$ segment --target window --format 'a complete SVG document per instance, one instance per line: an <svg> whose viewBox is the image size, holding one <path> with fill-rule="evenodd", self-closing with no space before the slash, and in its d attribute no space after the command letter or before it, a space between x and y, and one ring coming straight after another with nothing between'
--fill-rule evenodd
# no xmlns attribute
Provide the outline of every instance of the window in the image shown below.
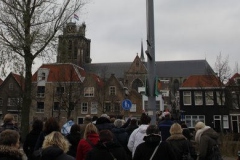
<svg viewBox="0 0 240 160"><path fill-rule="evenodd" d="M39 112L43 113L44 111L44 102L37 102L37 112Z"/></svg>
<svg viewBox="0 0 240 160"><path fill-rule="evenodd" d="M46 75L43 71L42 73L38 75L38 79L39 81L44 80L46 79Z"/></svg>
<svg viewBox="0 0 240 160"><path fill-rule="evenodd" d="M200 91L195 91L194 94L195 98L194 96L195 100L195 105L203 105L202 92Z"/></svg>
<svg viewBox="0 0 240 160"><path fill-rule="evenodd" d="M157 101L156 99L156 111L160 111L160 101Z"/></svg>
<svg viewBox="0 0 240 160"><path fill-rule="evenodd" d="M213 105L214 104L213 93L212 91L206 91L205 94L205 99L206 105Z"/></svg>
<svg viewBox="0 0 240 160"><path fill-rule="evenodd" d="M85 87L84 90L84 96L87 97L94 97L94 87Z"/></svg>
<svg viewBox="0 0 240 160"><path fill-rule="evenodd" d="M112 112L116 113L120 112L120 103L119 102L115 102L113 107Z"/></svg>
<svg viewBox="0 0 240 160"><path fill-rule="evenodd" d="M19 98L8 98L8 106L15 106L19 105Z"/></svg>
<svg viewBox="0 0 240 160"><path fill-rule="evenodd" d="M136 104L132 104L132 107L130 108L130 112L136 112Z"/></svg>
<svg viewBox="0 0 240 160"><path fill-rule="evenodd" d="M116 87L114 86L110 86L109 89L109 95L116 95Z"/></svg>
<svg viewBox="0 0 240 160"><path fill-rule="evenodd" d="M218 91L216 92L217 100L217 104L220 105L224 105L225 103L225 95L223 91Z"/></svg>
<svg viewBox="0 0 240 160"><path fill-rule="evenodd" d="M196 123L199 121L203 122L204 124L205 122L205 116L203 115L185 115L185 122L189 128L194 128Z"/></svg>
<svg viewBox="0 0 240 160"><path fill-rule="evenodd" d="M183 94L183 99L184 105L191 105L191 92L189 91L184 91Z"/></svg>
<svg viewBox="0 0 240 160"><path fill-rule="evenodd" d="M111 107L111 103L109 102L105 102L105 104L103 110L104 114L106 112L110 112Z"/></svg>
<svg viewBox="0 0 240 160"><path fill-rule="evenodd" d="M13 90L13 83L9 83L9 90Z"/></svg>
<svg viewBox="0 0 240 160"><path fill-rule="evenodd" d="M214 115L214 128L218 129L220 132L221 124L221 115ZM223 115L223 127L224 129L228 129L229 128L228 115Z"/></svg>
<svg viewBox="0 0 240 160"><path fill-rule="evenodd" d="M98 112L97 113L98 103L96 102L92 102L91 105L91 114L97 114Z"/></svg>
<svg viewBox="0 0 240 160"><path fill-rule="evenodd" d="M83 102L81 105L81 113L83 114L87 114L88 112L88 103L87 102Z"/></svg>
<svg viewBox="0 0 240 160"><path fill-rule="evenodd" d="M54 102L53 110L58 111L60 108L60 103L58 102Z"/></svg>
<svg viewBox="0 0 240 160"><path fill-rule="evenodd" d="M148 101L144 101L144 109L145 111L148 107Z"/></svg>
<svg viewBox="0 0 240 160"><path fill-rule="evenodd" d="M64 87L56 87L56 94L58 95L62 95L64 92Z"/></svg>
<svg viewBox="0 0 240 160"><path fill-rule="evenodd" d="M0 97L0 106L3 106L3 98Z"/></svg>
<svg viewBox="0 0 240 160"><path fill-rule="evenodd" d="M45 86L38 86L37 91L37 97L44 97L45 90Z"/></svg>

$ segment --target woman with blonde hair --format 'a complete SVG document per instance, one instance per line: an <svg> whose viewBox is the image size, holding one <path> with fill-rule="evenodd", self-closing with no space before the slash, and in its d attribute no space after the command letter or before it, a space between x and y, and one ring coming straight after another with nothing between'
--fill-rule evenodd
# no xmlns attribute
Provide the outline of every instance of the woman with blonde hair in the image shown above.
<svg viewBox="0 0 240 160"><path fill-rule="evenodd" d="M196 154L191 152L190 148L191 144L190 143L184 135L183 137L181 125L177 123L173 123L170 129L170 137L166 138L168 139L166 140L170 147L169 147L173 152L175 156L176 160L180 160L184 157L188 155L189 152L191 156Z"/></svg>
<svg viewBox="0 0 240 160"><path fill-rule="evenodd" d="M42 159L47 160L74 160L74 157L71 156L66 154L67 151L69 150L70 144L61 133L57 131L53 131L45 137L45 139L43 143L42 149Z"/></svg>
<svg viewBox="0 0 240 160"><path fill-rule="evenodd" d="M83 160L85 159L87 154L93 147L94 146L98 143L99 139L98 129L96 127L93 123L88 123L86 127L84 133L83 139L80 140L78 144L76 158L76 160Z"/></svg>

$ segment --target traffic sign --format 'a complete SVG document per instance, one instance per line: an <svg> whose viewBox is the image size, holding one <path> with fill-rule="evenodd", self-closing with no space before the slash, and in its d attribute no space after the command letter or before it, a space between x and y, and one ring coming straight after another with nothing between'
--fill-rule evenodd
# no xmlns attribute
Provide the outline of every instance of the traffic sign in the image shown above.
<svg viewBox="0 0 240 160"><path fill-rule="evenodd" d="M128 99L126 99L122 101L122 108L125 110L130 110L131 106L132 108L132 102Z"/></svg>

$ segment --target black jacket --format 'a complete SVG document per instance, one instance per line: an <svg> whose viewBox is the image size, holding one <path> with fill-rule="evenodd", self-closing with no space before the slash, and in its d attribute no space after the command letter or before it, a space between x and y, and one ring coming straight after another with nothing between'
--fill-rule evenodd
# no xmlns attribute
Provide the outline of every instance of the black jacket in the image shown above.
<svg viewBox="0 0 240 160"><path fill-rule="evenodd" d="M42 150L42 160L75 160L75 158L63 152L63 150L56 146L51 146L49 147L48 147Z"/></svg>
<svg viewBox="0 0 240 160"><path fill-rule="evenodd" d="M9 146L1 145L0 146L0 160L22 160L22 154L19 150Z"/></svg>
<svg viewBox="0 0 240 160"><path fill-rule="evenodd" d="M184 154L188 154L186 153L190 152L191 156L196 155L196 153L193 153L192 150L190 150L191 143L188 141L186 137L181 134L173 134L175 135L171 135L169 138L168 137L166 141L170 144L170 148L172 149L174 154L176 158L176 160L181 160L183 155Z"/></svg>
<svg viewBox="0 0 240 160"><path fill-rule="evenodd" d="M67 153L67 154L72 156L75 157L76 157L76 155L78 144L81 138L81 136L80 132L78 133L71 133L68 135L66 137L71 145L68 152Z"/></svg>
<svg viewBox="0 0 240 160"><path fill-rule="evenodd" d="M23 149L25 153L28 158L28 160L33 160L33 158L31 157L34 150L35 145L41 132L42 131L35 131L33 130L29 132L26 137L25 141L23 145Z"/></svg>
<svg viewBox="0 0 240 160"><path fill-rule="evenodd" d="M159 146L155 154L153 158L153 160L175 160L175 158L173 154L171 149L169 148L169 144L166 142L160 142L161 141L161 137L158 135L149 135L144 137L144 142L138 145L135 151L134 155L133 160L149 160L152 155L154 151L157 146L157 145L160 145Z"/></svg>
<svg viewBox="0 0 240 160"><path fill-rule="evenodd" d="M108 142L103 144L102 142L98 142L94 148L88 153L85 160L114 160L113 155L117 160L127 160L127 155L123 147L117 143L113 142ZM113 156L111 156L112 153Z"/></svg>

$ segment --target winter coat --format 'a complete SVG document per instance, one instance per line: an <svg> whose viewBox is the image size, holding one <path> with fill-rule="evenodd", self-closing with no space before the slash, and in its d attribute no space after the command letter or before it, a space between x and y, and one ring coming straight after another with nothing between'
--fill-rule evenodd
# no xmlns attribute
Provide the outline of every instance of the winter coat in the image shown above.
<svg viewBox="0 0 240 160"><path fill-rule="evenodd" d="M75 158L63 152L63 150L56 146L51 146L49 147L48 147L42 150L42 160L75 160Z"/></svg>
<svg viewBox="0 0 240 160"><path fill-rule="evenodd" d="M215 145L218 145L218 140L219 136L218 133L208 126L203 127L205 128L200 129L196 132L195 139L199 147L199 160L201 160L208 159L206 158L210 155L212 147Z"/></svg>
<svg viewBox="0 0 240 160"><path fill-rule="evenodd" d="M127 156L125 151L123 147L117 143L116 144L113 140L112 142L107 142L103 144L104 143L100 142L88 153L86 159L84 160L112 160L114 159L113 156L118 160L127 160Z"/></svg>
<svg viewBox="0 0 240 160"><path fill-rule="evenodd" d="M26 137L25 141L23 145L23 149L25 153L28 158L28 160L34 160L31 157L34 150L35 144L36 144L41 131L35 131L33 130L29 132Z"/></svg>
<svg viewBox="0 0 240 160"><path fill-rule="evenodd" d="M175 159L174 154L173 154L171 149L169 149L169 144L166 142L160 142L161 141L161 137L158 135L149 135L144 137L144 142L138 145L135 151L134 155L133 160L149 160L153 153L155 149L159 144L159 146L157 150L152 160L173 160Z"/></svg>
<svg viewBox="0 0 240 160"><path fill-rule="evenodd" d="M12 146L0 145L0 160L22 160L22 156L23 156L21 152L20 153L19 149L11 147Z"/></svg>
<svg viewBox="0 0 240 160"><path fill-rule="evenodd" d="M101 118L98 118L96 122L96 126L99 132L102 130L110 130L111 132L112 128L114 128L114 124L110 122L110 120L109 119L104 117L99 117Z"/></svg>
<svg viewBox="0 0 240 160"><path fill-rule="evenodd" d="M169 133L170 128L174 122L169 119L164 119L166 120L161 121L158 126L159 126L159 129L161 133L162 141L165 141L170 135L170 131Z"/></svg>
<svg viewBox="0 0 240 160"><path fill-rule="evenodd" d="M129 137L133 131L138 128L138 125L132 125L131 124L126 128L126 132L128 133Z"/></svg>
<svg viewBox="0 0 240 160"><path fill-rule="evenodd" d="M119 142L124 148L127 147L128 139L129 136L128 135L125 129L123 128L118 128L116 127L112 129L112 133L113 133L118 143Z"/></svg>
<svg viewBox="0 0 240 160"><path fill-rule="evenodd" d="M44 139L47 134L46 134L43 130L40 134L34 147L34 151L39 149L43 147L42 146Z"/></svg>
<svg viewBox="0 0 240 160"><path fill-rule="evenodd" d="M87 154L87 153L94 147L85 140L87 139L81 139L78 144L76 158L76 160L84 160ZM91 141L92 144L95 145L98 143L99 139L99 135L95 133L93 134L89 134L87 137L89 141Z"/></svg>
<svg viewBox="0 0 240 160"><path fill-rule="evenodd" d="M75 157L76 157L77 147L79 142L81 138L81 134L79 133L70 133L70 134L66 136L66 137L71 145L68 152L67 153L67 154L72 156Z"/></svg>
<svg viewBox="0 0 240 160"><path fill-rule="evenodd" d="M192 153L190 149L189 148L191 144L190 143L187 139L186 137L181 134L174 134L172 135L168 138L167 138L166 142L170 144L169 145L173 152L176 158L176 160L181 160L183 155L189 153L189 151L191 155L195 155L195 153Z"/></svg>
<svg viewBox="0 0 240 160"><path fill-rule="evenodd" d="M128 141L128 145L127 145L129 150L132 152L132 156L133 156L137 146L141 143L144 142L143 139L146 134L146 130L149 125L147 125L143 124L145 125L140 125L139 128L135 129L130 136Z"/></svg>
<svg viewBox="0 0 240 160"><path fill-rule="evenodd" d="M19 132L19 128L11 122L7 122L9 123L4 123L0 128L0 133L5 130L7 129L14 130L18 132Z"/></svg>

